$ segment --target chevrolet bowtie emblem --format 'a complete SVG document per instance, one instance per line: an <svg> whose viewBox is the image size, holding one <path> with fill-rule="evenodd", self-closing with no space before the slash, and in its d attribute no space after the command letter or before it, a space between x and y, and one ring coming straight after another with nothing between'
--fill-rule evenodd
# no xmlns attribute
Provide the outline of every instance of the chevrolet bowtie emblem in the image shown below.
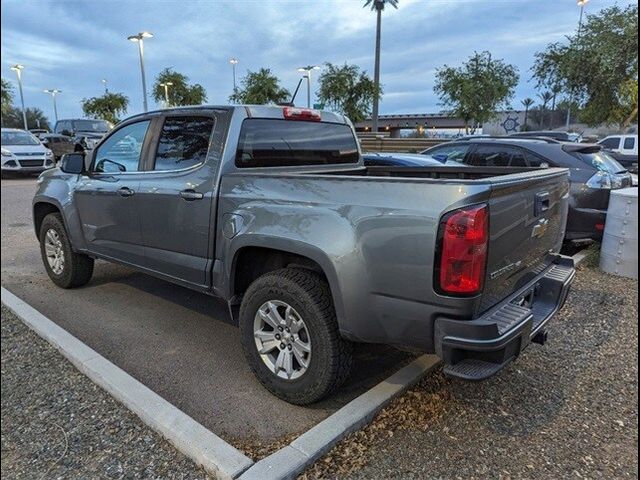
<svg viewBox="0 0 640 480"><path fill-rule="evenodd" d="M548 229L549 225L549 220L547 219L541 219L533 228L531 236L536 238L540 238L543 237Z"/></svg>

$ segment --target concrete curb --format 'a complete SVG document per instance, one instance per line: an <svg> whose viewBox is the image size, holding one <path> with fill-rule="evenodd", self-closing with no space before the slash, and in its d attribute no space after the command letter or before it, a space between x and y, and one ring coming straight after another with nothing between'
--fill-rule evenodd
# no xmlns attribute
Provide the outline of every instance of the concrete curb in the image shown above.
<svg viewBox="0 0 640 480"><path fill-rule="evenodd" d="M583 249L572 256L575 266L578 266L589 254L589 250L587 249Z"/></svg>
<svg viewBox="0 0 640 480"><path fill-rule="evenodd" d="M346 436L366 424L383 408L397 396L419 381L423 375L437 366L441 362L436 355L423 355L349 403L296 439L289 445L256 463L240 476L240 480L259 480L292 479L302 472Z"/></svg>
<svg viewBox="0 0 640 480"><path fill-rule="evenodd" d="M235 479L254 463L252 460L125 372L93 350L6 289L1 287L1 301L28 326L62 353L72 364L134 413L146 424L164 437L180 451L217 478L226 479Z"/></svg>

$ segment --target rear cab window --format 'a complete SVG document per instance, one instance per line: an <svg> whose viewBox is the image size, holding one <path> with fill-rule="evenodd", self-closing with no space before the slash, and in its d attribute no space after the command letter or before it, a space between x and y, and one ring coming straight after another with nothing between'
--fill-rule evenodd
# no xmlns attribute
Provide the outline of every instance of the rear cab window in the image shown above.
<svg viewBox="0 0 640 480"><path fill-rule="evenodd" d="M251 118L244 120L241 130L235 162L237 168L304 166L317 166L335 164L357 164L359 160L358 144L349 125L336 123L289 120Z"/></svg>

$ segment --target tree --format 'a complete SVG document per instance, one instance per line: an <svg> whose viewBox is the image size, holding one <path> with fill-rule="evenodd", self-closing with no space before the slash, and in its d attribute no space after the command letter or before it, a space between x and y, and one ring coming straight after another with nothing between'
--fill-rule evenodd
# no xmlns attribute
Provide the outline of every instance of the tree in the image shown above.
<svg viewBox="0 0 640 480"><path fill-rule="evenodd" d="M165 68L162 72L159 73L154 84L152 94L156 102L161 102L166 103L165 94L165 88L162 84L170 84L167 89L169 105L173 106L194 105L200 105L206 102L207 97L205 88L199 84L190 85L188 77L169 68Z"/></svg>
<svg viewBox="0 0 640 480"><path fill-rule="evenodd" d="M521 101L522 104L525 108L525 113L523 129L526 130L528 126L528 122L529 112L530 109L534 104L535 103L533 99L528 97Z"/></svg>
<svg viewBox="0 0 640 480"><path fill-rule="evenodd" d="M126 113L129 103L128 97L121 93L112 93L110 92L98 97L92 97L88 99L83 99L81 103L83 111L88 117L106 120L114 124L119 122L119 116Z"/></svg>
<svg viewBox="0 0 640 480"><path fill-rule="evenodd" d="M363 120L371 114L371 108L376 90L374 83L365 71L361 72L358 66L345 64L341 67L326 62L325 68L319 79L318 99L327 105L329 109L347 116L351 121L356 122ZM382 90L378 89L379 95Z"/></svg>
<svg viewBox="0 0 640 480"><path fill-rule="evenodd" d="M582 108L581 119L592 125L607 123L617 123L624 128L637 119L637 112L633 115L634 106L620 104L633 98L627 94L634 81L637 85L638 77L638 5L630 5L623 9L618 6L603 9L599 13L588 16L586 22L576 34L567 38L567 42L550 44L544 51L536 53L533 73L539 87L550 88L556 84L569 96L578 101ZM618 113L629 108L629 116L625 119Z"/></svg>
<svg viewBox="0 0 640 480"><path fill-rule="evenodd" d="M289 100L291 92L280 86L280 80L276 76L272 74L270 69L266 68L262 68L256 72L248 71L246 76L241 81L242 86L228 98L232 103L245 104L254 104L259 105L273 103L281 103Z"/></svg>
<svg viewBox="0 0 640 480"><path fill-rule="evenodd" d="M8 81L2 78L0 91L1 97L1 114L3 118L9 111L11 107L13 100L14 93L13 92L13 85Z"/></svg>
<svg viewBox="0 0 640 480"><path fill-rule="evenodd" d="M41 109L29 107L25 109L25 116L26 114L28 128L42 128L50 131L51 127L48 119ZM9 106L8 110L2 117L3 126L9 128L16 128L23 129L24 127L23 118L21 109L13 106Z"/></svg>
<svg viewBox="0 0 640 480"><path fill-rule="evenodd" d="M381 91L380 86L380 61L381 39L381 29L382 13L386 5L388 4L397 9L398 0L366 0L364 7L370 6L372 11L376 11L377 20L376 21L376 40L375 53L374 76L374 89L375 93L373 99L372 127L372 131L377 132L378 130L378 105Z"/></svg>
<svg viewBox="0 0 640 480"><path fill-rule="evenodd" d="M544 128L545 115L547 110L547 106L553 99L554 94L548 91L544 92L538 95L538 96L542 102L541 109L541 115L540 124L541 128Z"/></svg>
<svg viewBox="0 0 640 480"><path fill-rule="evenodd" d="M493 60L490 53L485 51L481 53L475 53L468 61L458 68L445 65L436 71L436 83L433 90L439 95L442 106L450 109L450 113L462 119L465 124L465 129L468 133L470 123L483 124L495 116L499 109L508 107L518 83L519 77L516 67L506 63L502 60Z"/></svg>

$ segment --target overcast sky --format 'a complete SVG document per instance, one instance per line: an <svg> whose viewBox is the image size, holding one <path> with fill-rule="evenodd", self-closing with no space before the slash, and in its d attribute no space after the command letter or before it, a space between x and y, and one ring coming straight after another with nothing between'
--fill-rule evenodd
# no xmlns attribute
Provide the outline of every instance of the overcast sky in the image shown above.
<svg viewBox="0 0 640 480"><path fill-rule="evenodd" d="M233 56L239 59L238 74L268 66L278 75L286 88L293 91L300 75L296 70L300 65L347 62L356 64L373 75L375 28L375 13L362 8L363 0L308 0L162 1L62 1L1 0L1 76L16 84L15 73L8 68L15 63L24 64L23 79L26 105L40 107L53 120L51 101L43 88L56 88L64 91L58 98L59 117L81 116L80 99L103 94L102 78L107 78L110 91L125 93L130 99L129 115L143 110L137 47L125 38L145 29L156 35L144 43L148 85L164 67L172 67L206 88L209 104L225 103L232 90L232 74L228 59ZM441 110L432 89L435 70L445 64L458 65L475 51L490 50L495 58L502 58L520 68L521 79L514 104L519 105L520 99L535 94L530 72L534 52L574 31L578 23L579 11L575 0L399 0L399 8L385 10L383 23L381 80L385 92L381 105L381 113L423 113ZM615 4L628 5L632 0L591 0L586 9L588 14ZM304 103L305 95L300 95L297 103Z"/></svg>

